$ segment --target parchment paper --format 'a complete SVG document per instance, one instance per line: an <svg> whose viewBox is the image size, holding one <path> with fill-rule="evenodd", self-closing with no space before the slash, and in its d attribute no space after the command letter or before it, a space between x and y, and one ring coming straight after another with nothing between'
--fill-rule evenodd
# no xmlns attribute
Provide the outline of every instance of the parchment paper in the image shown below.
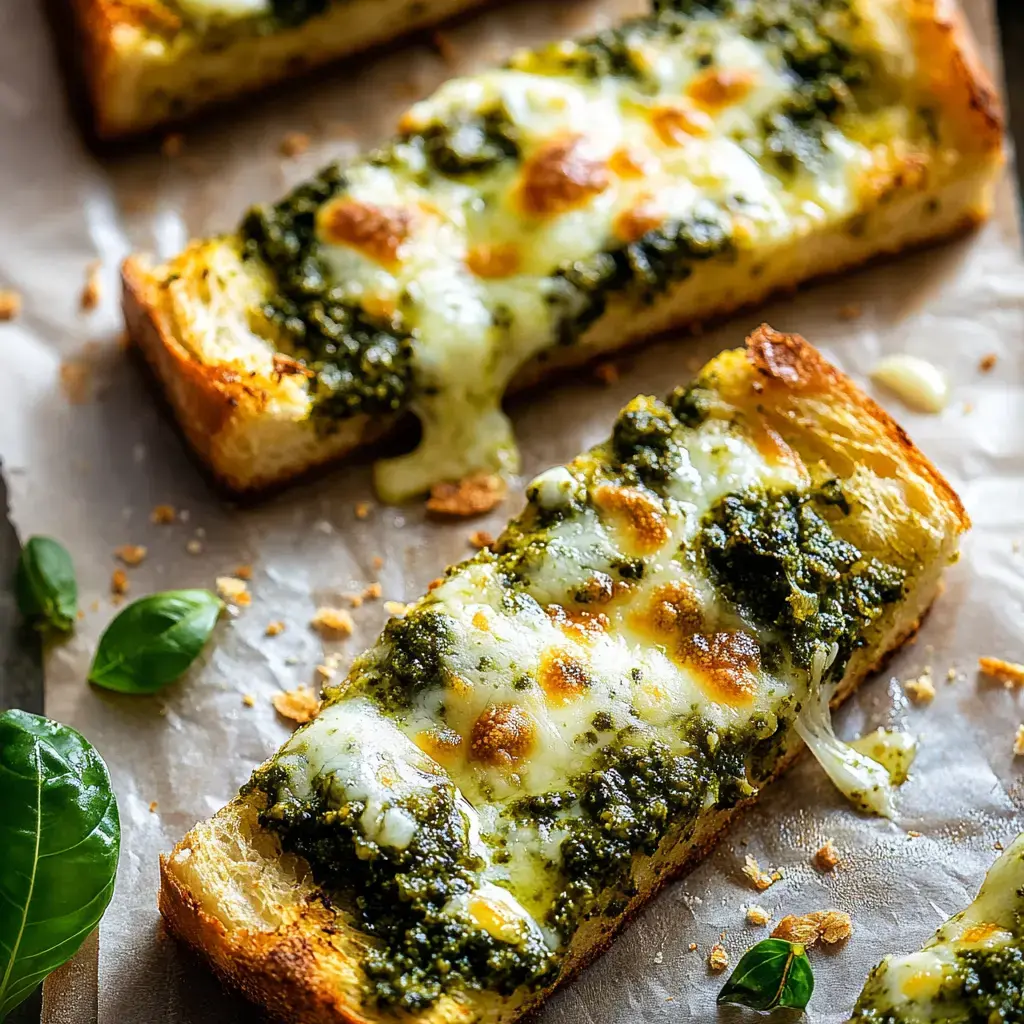
<svg viewBox="0 0 1024 1024"><path fill-rule="evenodd" d="M385 599L411 599L451 561L467 556L472 529L498 530L519 499L475 523L427 524L419 508L381 508L357 519L355 503L370 499L368 465L353 465L244 509L223 501L188 454L141 367L119 346L117 264L133 248L170 255L193 236L232 227L249 201L275 196L323 162L387 135L401 109L452 73L496 61L515 44L591 28L634 3L522 3L461 22L432 47L426 39L287 88L185 131L179 157L160 156L157 143L101 161L87 153L66 111L64 89L38 5L22 1L0 5L0 285L22 291L26 310L15 323L0 326L0 447L20 531L58 536L75 556L86 613L73 640L49 651L47 713L80 729L98 746L111 768L123 818L124 840L117 891L96 940L47 986L45 1017L70 1024L252 1021L258 1012L220 988L204 967L163 934L156 909L157 860L194 822L216 811L290 730L269 704L277 689L311 682L326 652L307 624L315 607L380 579ZM744 906L755 901L779 915L835 907L851 912L856 932L841 950L813 954L818 982L809 1017L822 1024L843 1020L868 970L885 952L916 948L944 917L967 902L1003 843L1024 826L1024 759L1013 760L1013 734L1024 717L1024 697L975 676L978 654L1024 659L1024 405L1024 284L1013 196L1005 185L994 221L974 236L811 289L696 339L666 340L626 359L620 381L605 387L585 375L512 404L527 477L604 436L619 405L639 391L665 393L717 350L737 343L762 317L781 329L802 331L861 382L882 352L912 351L943 365L954 384L954 400L940 416L914 415L888 394L878 395L960 490L975 524L940 601L912 646L838 716L842 735L901 721L921 737L921 752L894 823L855 815L808 757L737 823L699 870L668 888L594 967L550 1003L541 1020L575 1023L721 1019L713 1001L723 979L707 972L706 952L723 931L732 962L767 930L744 925ZM109 591L115 546L146 545L144 564L128 571L132 597L171 587L206 586L243 564L253 566L252 605L221 625L201 667L153 698L120 696L89 687L83 680L97 637L114 612ZM345 665L380 629L387 614L378 600L356 611L357 634L333 650ZM932 667L939 693L929 707L908 706L899 682ZM763 895L755 892L739 870L748 852L786 876ZM976 0L968 10L990 64L996 61L989 0ZM102 300L91 314L78 310L86 266L101 260ZM843 857L838 871L824 876L810 864L815 849L830 836ZM300 158L284 159L277 150L287 131L309 132L313 144ZM149 511L164 502L180 511L174 525L153 525ZM281 618L287 631L268 640L264 628ZM998 358L989 374L977 367L988 353ZM839 315L853 303L863 310L856 320Z"/></svg>

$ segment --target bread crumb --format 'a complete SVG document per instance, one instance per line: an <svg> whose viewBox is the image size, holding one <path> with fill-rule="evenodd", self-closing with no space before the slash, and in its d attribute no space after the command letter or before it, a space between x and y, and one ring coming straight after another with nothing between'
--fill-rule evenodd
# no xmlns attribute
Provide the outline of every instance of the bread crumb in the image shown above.
<svg viewBox="0 0 1024 1024"><path fill-rule="evenodd" d="M279 150L282 155L288 158L298 157L307 151L311 142L310 136L306 133L297 131L289 131L283 137L279 145Z"/></svg>
<svg viewBox="0 0 1024 1024"><path fill-rule="evenodd" d="M1024 665L1011 662L998 658L982 656L978 660L979 670L984 674L1000 680L1008 688L1015 686L1024 686Z"/></svg>
<svg viewBox="0 0 1024 1024"><path fill-rule="evenodd" d="M242 697L242 701L243 705L250 708L255 706L256 702L255 697L251 694L245 693Z"/></svg>
<svg viewBox="0 0 1024 1024"><path fill-rule="evenodd" d="M382 595L382 586L379 582L375 582L368 585L363 591L362 596L364 600L370 600L379 599Z"/></svg>
<svg viewBox="0 0 1024 1024"><path fill-rule="evenodd" d="M240 579L246 580L248 581L252 579L253 573L252 565L244 564L239 566L234 570L232 575Z"/></svg>
<svg viewBox="0 0 1024 1024"><path fill-rule="evenodd" d="M466 517L483 514L495 508L506 497L506 484L501 478L493 474L478 474L465 478L457 483L445 482L434 485L426 504L428 512L441 516Z"/></svg>
<svg viewBox="0 0 1024 1024"><path fill-rule="evenodd" d="M201 541L197 539L192 539L187 542L185 547L188 554L193 555L198 555L202 553L203 549L203 545Z"/></svg>
<svg viewBox="0 0 1024 1024"><path fill-rule="evenodd" d="M265 630L265 636L269 637L273 637L278 635L285 631L285 623L281 620L275 620L268 624Z"/></svg>
<svg viewBox="0 0 1024 1024"><path fill-rule="evenodd" d="M380 556L375 556L372 561L372 567L376 570L383 568L384 564L384 559Z"/></svg>
<svg viewBox="0 0 1024 1024"><path fill-rule="evenodd" d="M909 698L914 702L920 704L928 703L934 699L936 693L932 676L932 670L929 665L917 678L904 682L903 687Z"/></svg>
<svg viewBox="0 0 1024 1024"><path fill-rule="evenodd" d="M1015 756L1024 756L1024 724L1020 724L1017 729L1014 742L1013 751Z"/></svg>
<svg viewBox="0 0 1024 1024"><path fill-rule="evenodd" d="M227 602L240 606L247 606L251 604L251 597L246 583L242 580L228 576L216 577L216 589L220 596Z"/></svg>
<svg viewBox="0 0 1024 1024"><path fill-rule="evenodd" d="M656 964L662 964L664 960L664 956L662 951L657 951L654 956L653 961Z"/></svg>
<svg viewBox="0 0 1024 1024"><path fill-rule="evenodd" d="M91 380L92 372L88 364L74 360L69 360L61 363L59 369L59 378L61 389L69 404L76 405L83 404L89 400L91 395Z"/></svg>
<svg viewBox="0 0 1024 1024"><path fill-rule="evenodd" d="M771 913L757 905L749 905L746 911L746 919L747 923L757 926L764 926L771 920Z"/></svg>
<svg viewBox="0 0 1024 1024"><path fill-rule="evenodd" d="M840 859L837 851L833 844L832 840L828 839L816 852L814 856L814 863L816 867L823 871L827 872L833 870L839 862Z"/></svg>
<svg viewBox="0 0 1024 1024"><path fill-rule="evenodd" d="M771 934L772 938L779 938L809 946L820 940L826 944L834 944L848 938L852 933L852 921L847 913L837 910L816 911L802 916L788 915L781 920Z"/></svg>
<svg viewBox="0 0 1024 1024"><path fill-rule="evenodd" d="M166 525L174 523L176 516L176 511L173 505L167 504L161 504L153 507L150 514L150 520L153 524L160 525Z"/></svg>
<svg viewBox="0 0 1024 1024"><path fill-rule="evenodd" d="M711 971L715 972L719 972L723 970L728 966L729 960L727 951L721 943L716 943L712 947L708 955L708 965Z"/></svg>
<svg viewBox="0 0 1024 1024"><path fill-rule="evenodd" d="M326 639L342 639L350 636L354 632L355 623L350 613L345 609L323 606L318 608L310 622L310 626Z"/></svg>
<svg viewBox="0 0 1024 1024"><path fill-rule="evenodd" d="M859 319L863 313L863 309L861 303L853 302L843 305L838 311L840 319L849 321Z"/></svg>
<svg viewBox="0 0 1024 1024"><path fill-rule="evenodd" d="M115 556L129 566L137 566L144 560L147 554L147 547L140 545L134 545L126 544L118 547L115 551Z"/></svg>
<svg viewBox="0 0 1024 1024"><path fill-rule="evenodd" d="M127 575L124 570L119 568L114 571L111 578L111 591L114 596L123 596L130 590L130 584Z"/></svg>
<svg viewBox="0 0 1024 1024"><path fill-rule="evenodd" d="M983 356L978 365L979 371L985 373L990 372L995 366L997 361L997 357L994 353L990 353Z"/></svg>
<svg viewBox="0 0 1024 1024"><path fill-rule="evenodd" d="M319 701L315 694L306 686L301 685L295 689L276 693L271 698L275 710L283 717L302 724L312 720L316 715L319 709Z"/></svg>
<svg viewBox="0 0 1024 1024"><path fill-rule="evenodd" d="M158 801L151 801L149 805L149 812L154 814L157 810L158 806Z"/></svg>
<svg viewBox="0 0 1024 1024"><path fill-rule="evenodd" d="M335 667L327 664L317 664L315 667L315 672L318 678L322 682L327 682L334 678L336 671Z"/></svg>
<svg viewBox="0 0 1024 1024"><path fill-rule="evenodd" d="M86 267L86 279L80 297L80 308L84 311L90 311L96 308L100 301L102 293L100 271L102 264L98 261L93 261Z"/></svg>
<svg viewBox="0 0 1024 1024"><path fill-rule="evenodd" d="M354 513L357 519L364 520L368 518L372 510L372 506L370 502L366 501L361 501L356 504L354 508Z"/></svg>
<svg viewBox="0 0 1024 1024"><path fill-rule="evenodd" d="M697 950L698 946L696 942L691 942L688 947L689 951L693 952Z"/></svg>
<svg viewBox="0 0 1024 1024"><path fill-rule="evenodd" d="M164 157L173 159L181 155L184 147L184 137L182 133L169 133L162 141L160 149L161 153Z"/></svg>
<svg viewBox="0 0 1024 1024"><path fill-rule="evenodd" d="M768 872L763 871L755 858L748 854L745 858L743 872L759 891L763 891L782 878L780 871L775 870Z"/></svg>
<svg viewBox="0 0 1024 1024"><path fill-rule="evenodd" d="M389 615L401 617L405 615L411 606L402 602L389 600L384 602L384 608Z"/></svg>
<svg viewBox="0 0 1024 1024"><path fill-rule="evenodd" d="M20 294L16 291L8 289L2 289L0 292L0 322L5 322L14 320L20 313L22 308L22 299Z"/></svg>
<svg viewBox="0 0 1024 1024"><path fill-rule="evenodd" d="M906 834L907 834L908 838L918 838L922 836L921 832L914 830L908 830Z"/></svg>
<svg viewBox="0 0 1024 1024"><path fill-rule="evenodd" d="M601 383L609 387L620 379L620 369L615 363L609 362L602 362L595 365L593 369L594 377Z"/></svg>
<svg viewBox="0 0 1024 1024"><path fill-rule="evenodd" d="M469 542L471 546L477 549L482 549L490 546L494 544L494 536L485 530L479 530L472 533L469 538Z"/></svg>

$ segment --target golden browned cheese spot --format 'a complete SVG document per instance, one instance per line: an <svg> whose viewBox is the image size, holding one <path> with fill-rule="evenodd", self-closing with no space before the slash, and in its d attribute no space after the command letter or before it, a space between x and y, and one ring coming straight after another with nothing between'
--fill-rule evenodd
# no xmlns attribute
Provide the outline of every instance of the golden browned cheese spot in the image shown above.
<svg viewBox="0 0 1024 1024"><path fill-rule="evenodd" d="M609 169L615 174L622 178L636 178L641 177L649 171L649 162L641 151L625 147L621 147L614 151L609 159Z"/></svg>
<svg viewBox="0 0 1024 1024"><path fill-rule="evenodd" d="M973 944L984 942L995 934L1004 930L999 925L992 923L984 923L967 928L959 938L960 943Z"/></svg>
<svg viewBox="0 0 1024 1024"><path fill-rule="evenodd" d="M518 272L521 262L521 256L518 247L511 243L499 243L495 244L482 244L469 249L465 261L469 270L478 277L486 279L498 279L512 276Z"/></svg>
<svg viewBox="0 0 1024 1024"><path fill-rule="evenodd" d="M602 484L594 490L593 497L598 508L610 514L621 523L634 547L639 552L646 554L654 553L668 541L670 534L668 523L663 509L655 499L639 489L608 484Z"/></svg>
<svg viewBox="0 0 1024 1024"><path fill-rule="evenodd" d="M694 138L706 137L714 127L710 117L703 111L676 105L653 108L650 114L651 125L661 142L668 146L679 146Z"/></svg>
<svg viewBox="0 0 1024 1024"><path fill-rule="evenodd" d="M708 68L696 76L691 82L687 90L690 97L706 108L719 109L733 104L747 96L754 87L757 79L754 72L746 69L733 70L718 68Z"/></svg>
<svg viewBox="0 0 1024 1024"><path fill-rule="evenodd" d="M590 680L586 666L581 659L566 649L554 647L546 650L542 656L538 672L538 683L550 701L556 704L566 704L582 695L590 685Z"/></svg>
<svg viewBox="0 0 1024 1024"><path fill-rule="evenodd" d="M508 703L489 704L473 725L470 746L470 755L473 759L492 766L508 766L531 752L535 741L536 725L529 712L517 705Z"/></svg>
<svg viewBox="0 0 1024 1024"><path fill-rule="evenodd" d="M471 621L473 626L478 629L484 631L489 631L489 621L488 617L484 611L479 610L474 613Z"/></svg>
<svg viewBox="0 0 1024 1024"><path fill-rule="evenodd" d="M606 632L609 626L609 618L601 612L592 612L585 609L569 610L557 604L551 604L544 610L565 635L580 642L591 643L598 637Z"/></svg>
<svg viewBox="0 0 1024 1024"><path fill-rule="evenodd" d="M462 738L455 730L442 726L419 732L415 738L416 745L423 751L435 760L441 763L450 764L459 756L463 742Z"/></svg>
<svg viewBox="0 0 1024 1024"><path fill-rule="evenodd" d="M596 572L579 588L577 600L592 605L606 604L630 591L630 586L627 581L614 579L606 573Z"/></svg>
<svg viewBox="0 0 1024 1024"><path fill-rule="evenodd" d="M677 649L677 655L681 663L692 671L707 694L717 702L737 706L747 705L753 701L757 687L757 673L760 667L760 651L757 641L746 632L697 633L684 638Z"/></svg>
<svg viewBox="0 0 1024 1024"><path fill-rule="evenodd" d="M385 267L392 268L397 264L400 248L409 235L412 218L410 211L397 207L375 206L344 197L329 204L320 214L320 236L327 242L352 248Z"/></svg>
<svg viewBox="0 0 1024 1024"><path fill-rule="evenodd" d="M664 220L664 215L652 197L643 195L635 206L618 214L613 223L613 234L620 240L628 243L637 241L649 232L660 226Z"/></svg>
<svg viewBox="0 0 1024 1024"><path fill-rule="evenodd" d="M588 154L588 141L581 135L571 135L544 143L524 164L519 192L520 203L524 212L537 217L553 217L583 205L589 200L609 187L611 178L607 164Z"/></svg>
<svg viewBox="0 0 1024 1024"><path fill-rule="evenodd" d="M633 614L630 620L635 627L661 641L684 638L700 631L704 623L703 611L698 597L694 589L683 580L664 584L655 589L647 607Z"/></svg>

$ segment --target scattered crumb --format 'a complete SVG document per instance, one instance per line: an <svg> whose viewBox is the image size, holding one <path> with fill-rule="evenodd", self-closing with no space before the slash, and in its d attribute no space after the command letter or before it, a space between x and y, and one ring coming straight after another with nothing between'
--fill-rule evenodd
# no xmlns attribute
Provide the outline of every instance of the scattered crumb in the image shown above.
<svg viewBox="0 0 1024 1024"><path fill-rule="evenodd" d="M362 596L364 600L370 600L379 599L382 595L382 586L379 582L375 582L368 585L363 591Z"/></svg>
<svg viewBox="0 0 1024 1024"><path fill-rule="evenodd" d="M265 636L269 637L273 637L278 635L285 631L285 623L280 620L275 620L268 624L265 630Z"/></svg>
<svg viewBox="0 0 1024 1024"><path fill-rule="evenodd" d="M123 596L130 590L130 584L127 575L124 570L119 568L114 571L111 578L111 591L114 596Z"/></svg>
<svg viewBox="0 0 1024 1024"><path fill-rule="evenodd" d="M306 686L301 685L295 689L280 692L273 695L271 699L275 709L281 716L301 724L306 723L316 716L319 708L319 701L315 694Z"/></svg>
<svg viewBox="0 0 1024 1024"><path fill-rule="evenodd" d="M749 905L746 911L746 920L748 924L759 926L764 926L771 920L771 914L767 910L757 905Z"/></svg>
<svg viewBox="0 0 1024 1024"><path fill-rule="evenodd" d="M469 538L469 542L471 546L477 549L481 549L493 545L494 541L493 535L483 530L479 530L472 533Z"/></svg>
<svg viewBox="0 0 1024 1024"><path fill-rule="evenodd" d="M659 951L654 954L653 961L656 964L662 964L664 960L664 956L662 951Z"/></svg>
<svg viewBox="0 0 1024 1024"><path fill-rule="evenodd" d="M364 520L369 516L372 510L372 506L370 502L366 501L361 501L356 504L354 508L354 513L357 519Z"/></svg>
<svg viewBox="0 0 1024 1024"><path fill-rule="evenodd" d="M853 302L843 305L838 312L840 319L849 321L859 319L863 313L863 309L860 303Z"/></svg>
<svg viewBox="0 0 1024 1024"><path fill-rule="evenodd" d="M768 872L762 871L756 859L748 854L745 858L743 872L758 890L763 891L782 878L781 872L775 870Z"/></svg>
<svg viewBox="0 0 1024 1024"><path fill-rule="evenodd" d="M282 155L288 158L298 157L307 151L310 145L311 141L310 137L307 133L295 131L289 131L283 137L279 145L279 150Z"/></svg>
<svg viewBox="0 0 1024 1024"><path fill-rule="evenodd" d="M191 539L186 544L186 550L189 555L198 555L202 553L203 549L203 545L201 541L197 539Z"/></svg>
<svg viewBox="0 0 1024 1024"><path fill-rule="evenodd" d="M814 863L816 867L823 871L827 872L833 870L839 862L840 859L837 851L833 844L832 840L828 839L816 852L814 856Z"/></svg>
<svg viewBox="0 0 1024 1024"><path fill-rule="evenodd" d="M174 523L176 516L176 511L173 505L167 504L161 504L156 506L151 510L150 519L153 524L160 525L166 525Z"/></svg>
<svg viewBox="0 0 1024 1024"><path fill-rule="evenodd" d="M411 606L402 602L389 600L384 602L384 608L389 615L403 617Z"/></svg>
<svg viewBox="0 0 1024 1024"><path fill-rule="evenodd" d="M593 369L594 377L602 384L609 386L617 382L620 378L620 369L615 363L609 362L602 362L595 365Z"/></svg>
<svg viewBox="0 0 1024 1024"><path fill-rule="evenodd" d="M506 483L499 477L493 474L479 474L465 478L457 483L446 482L435 484L426 503L427 512L443 516L465 517L482 514L494 508L506 497Z"/></svg>
<svg viewBox="0 0 1024 1024"><path fill-rule="evenodd" d="M0 322L4 322L13 320L20 314L22 306L22 301L20 293L9 289L0 289Z"/></svg>
<svg viewBox="0 0 1024 1024"><path fill-rule="evenodd" d="M250 708L255 706L256 702L255 697L251 694L246 693L242 697L242 701L243 705Z"/></svg>
<svg viewBox="0 0 1024 1024"><path fill-rule="evenodd" d="M957 682L960 676L955 666L951 666L947 671L947 683L953 683Z"/></svg>
<svg viewBox="0 0 1024 1024"><path fill-rule="evenodd" d="M691 942L688 947L689 951L693 952L697 950L698 948L697 943L693 942Z"/></svg>
<svg viewBox="0 0 1024 1024"><path fill-rule="evenodd" d="M708 967L714 972L718 972L723 970L728 966L729 960L727 951L721 943L717 943L712 946L708 956Z"/></svg>
<svg viewBox="0 0 1024 1024"><path fill-rule="evenodd" d="M80 308L84 311L91 311L99 304L102 293L100 272L102 264L98 261L93 261L86 267L86 279L80 297Z"/></svg>
<svg viewBox="0 0 1024 1024"><path fill-rule="evenodd" d="M82 361L69 360L61 363L59 369L59 379L62 392L69 403L74 405L83 404L90 399L92 371L89 365Z"/></svg>
<svg viewBox="0 0 1024 1024"><path fill-rule="evenodd" d="M176 158L182 153L184 146L184 136L180 133L170 133L164 137L160 149L162 156L169 158Z"/></svg>
<svg viewBox="0 0 1024 1024"><path fill-rule="evenodd" d="M325 683L334 678L336 670L333 666L325 664L317 664L315 667L315 671L319 680Z"/></svg>
<svg viewBox="0 0 1024 1024"><path fill-rule="evenodd" d="M383 568L384 564L384 559L380 556L375 556L372 561L372 567L376 570Z"/></svg>
<svg viewBox="0 0 1024 1024"><path fill-rule="evenodd" d="M360 608L364 602L364 597L360 594L349 592L345 592L340 595L342 600L347 601L352 608Z"/></svg>
<svg viewBox="0 0 1024 1024"><path fill-rule="evenodd" d="M979 657L978 662L979 670L984 674L1000 680L1008 688L1012 686L1024 686L1024 665L992 657Z"/></svg>
<svg viewBox="0 0 1024 1024"><path fill-rule="evenodd" d="M342 639L351 635L354 631L355 623L350 613L345 609L323 606L318 608L310 622L310 626L326 639Z"/></svg>
<svg viewBox="0 0 1024 1024"><path fill-rule="evenodd" d="M788 915L781 920L771 934L773 938L779 938L809 946L820 940L826 944L834 944L848 938L852 933L852 923L848 914L837 910L816 911L802 916Z"/></svg>
<svg viewBox="0 0 1024 1024"><path fill-rule="evenodd" d="M914 702L920 704L928 703L934 698L936 693L933 680L931 667L929 666L916 678L904 682L903 687L909 698Z"/></svg>
<svg viewBox="0 0 1024 1024"><path fill-rule="evenodd" d="M227 602L240 606L247 606L251 604L251 597L247 585L243 580L228 576L216 577L216 589L220 596Z"/></svg>
<svg viewBox="0 0 1024 1024"><path fill-rule="evenodd" d="M982 357L978 365L979 371L985 373L989 372L995 367L997 360L997 356L993 353L989 353Z"/></svg>
<svg viewBox="0 0 1024 1024"><path fill-rule="evenodd" d="M1018 726L1015 737L1013 749L1015 756L1024 756L1024 723Z"/></svg>
<svg viewBox="0 0 1024 1024"><path fill-rule="evenodd" d="M921 832L914 830L908 830L907 833L908 838L918 838L922 836Z"/></svg>
<svg viewBox="0 0 1024 1024"><path fill-rule="evenodd" d="M115 556L127 565L133 567L139 565L145 558L147 554L147 547L140 545L130 545L126 544L115 549Z"/></svg>
<svg viewBox="0 0 1024 1024"><path fill-rule="evenodd" d="M436 31L432 33L432 42L439 55L445 64L451 67L457 62L459 54L457 49L447 34L440 31Z"/></svg>
<svg viewBox="0 0 1024 1024"><path fill-rule="evenodd" d="M158 801L151 801L149 805L149 809L150 813L156 813L158 806Z"/></svg>
<svg viewBox="0 0 1024 1024"><path fill-rule="evenodd" d="M252 579L253 573L252 565L244 564L237 567L232 574L236 577L248 581Z"/></svg>

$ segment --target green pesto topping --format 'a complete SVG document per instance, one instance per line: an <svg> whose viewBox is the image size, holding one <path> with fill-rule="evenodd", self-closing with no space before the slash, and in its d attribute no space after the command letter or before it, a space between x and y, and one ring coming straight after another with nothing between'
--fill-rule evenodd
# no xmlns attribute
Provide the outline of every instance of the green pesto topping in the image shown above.
<svg viewBox="0 0 1024 1024"><path fill-rule="evenodd" d="M659 402L652 401L643 406L633 403L620 414L613 429L611 448L619 470L628 482L632 476L654 488L670 479L680 465L682 452L674 434L679 424L668 407Z"/></svg>
<svg viewBox="0 0 1024 1024"><path fill-rule="evenodd" d="M384 628L380 649L383 657L369 668L366 683L376 700L391 710L407 707L416 694L428 688L443 686L448 678L444 659L453 652L454 636L449 621L441 611L429 608L414 611L405 618L392 618Z"/></svg>
<svg viewBox="0 0 1024 1024"><path fill-rule="evenodd" d="M400 410L410 394L412 373L410 336L395 324L372 317L364 309L345 300L343 290L331 284L315 231L316 212L323 204L344 192L348 184L338 165L331 165L276 204L253 206L244 220L241 229L245 256L260 258L276 276L277 294L260 310L274 328L277 348L295 357L316 374L311 384L314 414L319 424L329 429L335 420L362 413L385 413Z"/></svg>
<svg viewBox="0 0 1024 1024"><path fill-rule="evenodd" d="M723 497L704 517L700 542L703 555L717 585L745 616L762 626L775 627L787 641L795 664L808 668L817 647L837 643L839 650L835 663L839 672L853 651L864 643L863 632L890 604L902 597L905 571L873 558L865 558L855 546L837 536L810 497L792 492L768 494L754 491Z"/></svg>

